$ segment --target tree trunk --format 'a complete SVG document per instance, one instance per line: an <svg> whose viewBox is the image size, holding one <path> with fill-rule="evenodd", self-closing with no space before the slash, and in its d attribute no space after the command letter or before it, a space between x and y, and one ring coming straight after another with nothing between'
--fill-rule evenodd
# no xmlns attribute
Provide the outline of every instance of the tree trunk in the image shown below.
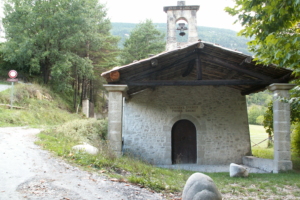
<svg viewBox="0 0 300 200"><path fill-rule="evenodd" d="M80 104L82 104L82 102L85 97L85 79L83 76L82 80L82 84L81 95L81 99Z"/></svg>
<svg viewBox="0 0 300 200"><path fill-rule="evenodd" d="M44 65L42 65L42 70L44 82L44 84L48 84L51 72L51 68L49 58L46 57L44 61Z"/></svg>
<svg viewBox="0 0 300 200"><path fill-rule="evenodd" d="M267 148L269 148L273 147L273 141L272 136L273 135L269 134L268 139Z"/></svg>
<svg viewBox="0 0 300 200"><path fill-rule="evenodd" d="M93 82L94 81L90 80L90 102L93 102L94 98L93 97Z"/></svg>
<svg viewBox="0 0 300 200"><path fill-rule="evenodd" d="M78 86L77 87L78 83L78 76L76 75L74 82L73 88L74 90L74 94L73 105L74 109L76 109L77 101L77 92L78 94L77 90Z"/></svg>

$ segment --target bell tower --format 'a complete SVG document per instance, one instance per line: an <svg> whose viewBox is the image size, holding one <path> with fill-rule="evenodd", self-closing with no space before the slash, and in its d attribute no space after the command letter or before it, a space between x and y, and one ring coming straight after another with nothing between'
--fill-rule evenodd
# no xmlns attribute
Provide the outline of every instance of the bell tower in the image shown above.
<svg viewBox="0 0 300 200"><path fill-rule="evenodd" d="M167 14L167 38L166 49L167 51L175 49L180 46L182 46L198 41L197 22L197 11L199 10L200 6L194 5L187 6L185 5L185 1L178 1L176 6L168 6L164 7L164 10ZM183 31L188 31L188 37L187 42L181 43L180 44L177 40L176 30L180 30L180 36L184 36L185 32ZM185 23L179 23L179 26L177 27L176 23L180 21L184 21ZM186 25L187 22L188 26L188 27L184 26Z"/></svg>

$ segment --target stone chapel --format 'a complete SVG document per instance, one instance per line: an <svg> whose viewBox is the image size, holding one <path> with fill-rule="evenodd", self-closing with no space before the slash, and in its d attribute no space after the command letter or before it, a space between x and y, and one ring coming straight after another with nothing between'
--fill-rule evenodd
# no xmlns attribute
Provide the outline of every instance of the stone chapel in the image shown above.
<svg viewBox="0 0 300 200"><path fill-rule="evenodd" d="M167 38L166 51L142 60L104 72L102 76L108 81L105 87L109 94L108 118L109 122L108 140L113 151L118 155L128 153L156 165L173 165L182 164L205 165L228 165L232 163L243 163L243 158L251 155L251 148L245 95L264 90L268 87L275 95L288 96L288 90L295 86L287 83L293 79L292 71L271 65L265 66L256 63L251 56L207 42L199 40L197 30L197 20L196 16L200 6L196 5L185 5L185 1L178 1L177 6L168 6L163 9L167 16ZM270 161L270 171L278 172L291 169L289 130L289 105L275 100L274 107L275 151L274 160ZM177 42L178 29L182 35L187 33L188 37L187 42ZM177 24L179 20L186 22Z"/></svg>

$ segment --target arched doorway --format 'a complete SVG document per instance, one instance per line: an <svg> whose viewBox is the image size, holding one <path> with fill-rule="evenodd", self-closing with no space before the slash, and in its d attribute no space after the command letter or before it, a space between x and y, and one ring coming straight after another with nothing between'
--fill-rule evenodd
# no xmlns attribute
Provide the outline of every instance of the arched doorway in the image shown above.
<svg viewBox="0 0 300 200"><path fill-rule="evenodd" d="M197 151L196 132L196 128L194 124L191 121L187 120L179 120L173 125L172 130L172 164L185 163L196 163L197 161Z"/></svg>

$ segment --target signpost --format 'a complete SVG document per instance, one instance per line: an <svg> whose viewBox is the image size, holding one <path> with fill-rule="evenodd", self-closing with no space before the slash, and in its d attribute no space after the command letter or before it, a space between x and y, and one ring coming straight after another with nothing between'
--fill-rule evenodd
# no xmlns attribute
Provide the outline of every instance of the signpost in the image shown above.
<svg viewBox="0 0 300 200"><path fill-rule="evenodd" d="M10 70L8 73L9 79L6 80L9 82L11 82L12 86L11 91L11 103L10 108L12 109L13 100L13 96L14 82L16 82L19 80L17 79L16 78L18 74L17 71L13 70Z"/></svg>

